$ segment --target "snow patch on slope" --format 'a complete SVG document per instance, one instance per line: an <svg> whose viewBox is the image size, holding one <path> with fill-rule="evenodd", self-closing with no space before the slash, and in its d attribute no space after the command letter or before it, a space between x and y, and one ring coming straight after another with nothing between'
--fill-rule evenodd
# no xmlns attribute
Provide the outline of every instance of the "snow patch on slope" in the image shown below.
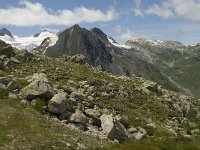
<svg viewBox="0 0 200 150"><path fill-rule="evenodd" d="M115 46L121 48L130 49L130 47L125 45L122 45L116 42L112 37L108 36L107 38L110 43Z"/></svg>

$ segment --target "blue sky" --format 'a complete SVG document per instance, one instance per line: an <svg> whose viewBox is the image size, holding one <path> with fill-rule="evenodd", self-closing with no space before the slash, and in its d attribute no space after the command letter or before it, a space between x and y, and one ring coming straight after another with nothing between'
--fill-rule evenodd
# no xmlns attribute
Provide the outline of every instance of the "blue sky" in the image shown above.
<svg viewBox="0 0 200 150"><path fill-rule="evenodd" d="M21 36L29 36L46 29L54 31L61 31L75 24L78 24L82 27L89 29L95 27L99 27L107 34L115 38L119 43L123 43L127 40L142 37L142 38L166 40L175 40L180 41L186 44L199 43L200 41L200 0L120 0L49 0L0 0L0 27L7 27L13 34Z"/></svg>

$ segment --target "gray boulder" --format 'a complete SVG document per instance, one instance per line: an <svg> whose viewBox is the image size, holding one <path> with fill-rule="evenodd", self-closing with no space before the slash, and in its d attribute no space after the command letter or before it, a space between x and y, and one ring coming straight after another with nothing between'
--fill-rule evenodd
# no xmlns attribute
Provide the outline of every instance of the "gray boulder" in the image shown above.
<svg viewBox="0 0 200 150"><path fill-rule="evenodd" d="M79 101L84 100L85 96L82 92L76 91L75 91L71 93L70 97L73 98L74 98Z"/></svg>
<svg viewBox="0 0 200 150"><path fill-rule="evenodd" d="M84 113L79 110L76 110L76 112L72 114L70 118L70 122L75 123L79 123L85 125L87 124L87 117L83 114Z"/></svg>
<svg viewBox="0 0 200 150"><path fill-rule="evenodd" d="M10 61L14 63L19 64L21 63L17 58L13 57L12 58L11 56Z"/></svg>
<svg viewBox="0 0 200 150"><path fill-rule="evenodd" d="M117 140L120 142L121 142L127 139L128 137L128 135L124 126L111 115L107 115L103 114L100 118L101 122L101 127L102 125L103 132L109 139L114 140L116 139Z"/></svg>
<svg viewBox="0 0 200 150"><path fill-rule="evenodd" d="M70 59L70 61L76 63L84 64L88 61L87 60L85 56L81 54L79 54L72 56Z"/></svg>
<svg viewBox="0 0 200 150"><path fill-rule="evenodd" d="M32 100L38 98L46 99L47 100L51 99L53 95L53 89L49 83L48 85L48 80L45 74L43 73L37 74L39 73L35 73L30 80L27 81L31 82L30 84L21 90L21 94L25 99Z"/></svg>
<svg viewBox="0 0 200 150"><path fill-rule="evenodd" d="M67 93L61 92L63 93L59 93L53 96L51 100L49 101L48 106L50 112L57 114L61 114L65 112L66 111L71 109L71 107L70 103L67 98Z"/></svg>
<svg viewBox="0 0 200 150"><path fill-rule="evenodd" d="M48 84L48 80L45 73L41 73L37 74L39 73L34 73L32 77L30 77L32 78L27 81L29 82L38 81L47 82Z"/></svg>

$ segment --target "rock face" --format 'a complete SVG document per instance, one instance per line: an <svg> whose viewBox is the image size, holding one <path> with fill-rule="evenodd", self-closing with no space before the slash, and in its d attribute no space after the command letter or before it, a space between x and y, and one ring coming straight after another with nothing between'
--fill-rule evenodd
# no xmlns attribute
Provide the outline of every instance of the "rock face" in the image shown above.
<svg viewBox="0 0 200 150"><path fill-rule="evenodd" d="M50 99L53 95L53 90L50 84L48 84L47 79L45 74L34 74L30 81L32 81L29 85L22 89L21 92L22 96L27 99L30 100L37 98Z"/></svg>
<svg viewBox="0 0 200 150"><path fill-rule="evenodd" d="M128 135L127 135L125 127L118 121L114 119L112 115L105 115L105 114L100 117L101 121L101 125L104 133L108 138L112 140L116 139L120 142L121 142L127 139L128 137Z"/></svg>
<svg viewBox="0 0 200 150"><path fill-rule="evenodd" d="M65 112L66 111L71 109L71 107L70 103L67 98L67 93L62 92L64 93L59 93L53 96L53 98L49 101L48 105L49 111L56 114L60 114Z"/></svg>

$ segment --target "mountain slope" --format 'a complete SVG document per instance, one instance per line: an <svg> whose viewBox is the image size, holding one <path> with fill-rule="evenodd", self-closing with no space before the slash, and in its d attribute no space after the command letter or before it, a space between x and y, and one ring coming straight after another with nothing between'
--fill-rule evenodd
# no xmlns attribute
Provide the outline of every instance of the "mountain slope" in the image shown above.
<svg viewBox="0 0 200 150"><path fill-rule="evenodd" d="M155 45L155 41L142 40L138 40L136 41L127 41L126 45L131 47L137 49L141 55L142 56L147 56L151 59L151 63L169 78L175 82L184 89L188 94L192 94L191 93L195 96L199 97L200 93L198 89L200 88L200 74L198 70L198 69L200 65L199 61L200 55L200 48L198 44L193 46L186 46L180 43L171 41L163 41L157 42Z"/></svg>

